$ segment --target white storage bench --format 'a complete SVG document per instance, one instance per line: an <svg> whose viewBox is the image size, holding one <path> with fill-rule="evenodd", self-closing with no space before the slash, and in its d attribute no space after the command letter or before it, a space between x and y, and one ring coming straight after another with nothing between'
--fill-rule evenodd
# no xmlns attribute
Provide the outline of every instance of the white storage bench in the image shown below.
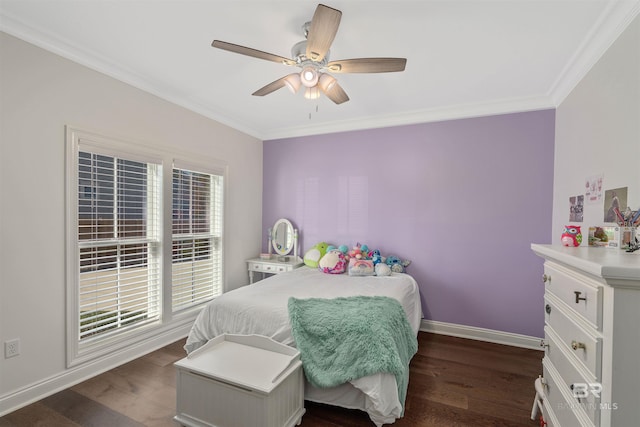
<svg viewBox="0 0 640 427"><path fill-rule="evenodd" d="M300 423L304 412L304 380L300 355L296 349L277 342L267 337L255 335L237 335L225 334L215 338L183 359L175 363L177 370L177 408L174 420L184 426L247 427L291 427Z"/></svg>

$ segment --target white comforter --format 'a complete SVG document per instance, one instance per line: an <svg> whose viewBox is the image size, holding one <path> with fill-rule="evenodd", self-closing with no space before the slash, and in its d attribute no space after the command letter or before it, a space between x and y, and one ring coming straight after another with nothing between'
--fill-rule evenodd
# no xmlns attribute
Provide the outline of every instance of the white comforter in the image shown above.
<svg viewBox="0 0 640 427"><path fill-rule="evenodd" d="M295 347L289 322L287 304L289 298L330 298L360 295L380 295L394 298L402 304L410 324L417 335L422 315L418 285L413 278L407 274L397 273L383 277L372 276L356 277L345 274L331 275L304 266L291 272L276 275L251 285L245 286L224 294L209 303L198 316L187 339L185 350L191 352L213 338L223 333L246 334L257 334L270 337L279 342ZM351 381L351 385L364 393L364 400L349 398L333 398L330 390L310 390L306 395L307 399L354 408L365 409L376 425L394 422L403 412L398 398L395 377L387 372ZM335 395L344 395L346 390L336 390Z"/></svg>

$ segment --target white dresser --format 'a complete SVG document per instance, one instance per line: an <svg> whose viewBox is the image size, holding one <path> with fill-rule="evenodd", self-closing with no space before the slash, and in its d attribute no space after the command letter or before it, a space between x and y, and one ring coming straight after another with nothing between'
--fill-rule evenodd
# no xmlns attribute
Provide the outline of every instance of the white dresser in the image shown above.
<svg viewBox="0 0 640 427"><path fill-rule="evenodd" d="M542 281L545 287L544 302L545 320L544 339L542 415L547 427L556 426L569 427L576 426L623 427L640 425L640 253L628 253L622 250L587 247L569 247L532 244L532 250L545 260Z"/></svg>

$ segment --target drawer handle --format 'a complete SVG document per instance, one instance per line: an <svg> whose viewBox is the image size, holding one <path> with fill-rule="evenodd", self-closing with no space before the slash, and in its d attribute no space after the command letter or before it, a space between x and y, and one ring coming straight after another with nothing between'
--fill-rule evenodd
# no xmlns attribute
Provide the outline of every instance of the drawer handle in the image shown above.
<svg viewBox="0 0 640 427"><path fill-rule="evenodd" d="M545 305L545 310L547 314L550 314L551 312L551 306L548 304Z"/></svg>
<svg viewBox="0 0 640 427"><path fill-rule="evenodd" d="M550 346L546 340L542 339L540 342L540 347L545 348L549 348Z"/></svg>
<svg viewBox="0 0 640 427"><path fill-rule="evenodd" d="M546 275L548 274L543 274L542 279L543 283L551 282L551 276Z"/></svg>
<svg viewBox="0 0 640 427"><path fill-rule="evenodd" d="M583 349L586 350L586 346L584 343L578 342L574 340L573 342L572 340L571 346L573 350Z"/></svg>
<svg viewBox="0 0 640 427"><path fill-rule="evenodd" d="M578 304L580 300L581 301L587 301L586 295L585 297L581 297L579 296L583 293L579 291L574 291L575 295L575 303Z"/></svg>
<svg viewBox="0 0 640 427"><path fill-rule="evenodd" d="M578 387L577 388L575 383L569 386L573 396L574 397L576 398L578 402L581 402L581 399L587 397L586 394L586 389L581 388L587 385L586 384L582 384Z"/></svg>

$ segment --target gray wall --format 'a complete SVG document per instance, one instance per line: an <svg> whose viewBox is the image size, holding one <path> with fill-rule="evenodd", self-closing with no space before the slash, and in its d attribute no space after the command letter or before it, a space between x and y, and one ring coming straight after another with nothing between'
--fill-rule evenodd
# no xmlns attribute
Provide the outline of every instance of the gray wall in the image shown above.
<svg viewBox="0 0 640 427"><path fill-rule="evenodd" d="M559 243L563 226L569 223L569 197L585 193L585 182L588 176L603 175L603 190L628 187L628 205L635 210L640 209L640 16L637 16L627 28L557 109L556 122L556 140L554 182L553 242ZM604 225L604 201L585 205L584 218L582 229L584 237L589 226ZM587 239L583 238L583 245L587 245Z"/></svg>
<svg viewBox="0 0 640 427"><path fill-rule="evenodd" d="M149 343L78 369L66 370L65 302L65 124L110 136L227 162L229 171L225 231L225 270L227 287L232 288L248 283L245 259L256 255L260 249L262 190L262 142L249 136L17 39L4 33L0 33L0 245L0 343L10 339L21 338L21 353L18 357L0 360L0 414L15 405L103 370L151 350ZM177 338L167 335L156 340L154 345L159 346Z"/></svg>

